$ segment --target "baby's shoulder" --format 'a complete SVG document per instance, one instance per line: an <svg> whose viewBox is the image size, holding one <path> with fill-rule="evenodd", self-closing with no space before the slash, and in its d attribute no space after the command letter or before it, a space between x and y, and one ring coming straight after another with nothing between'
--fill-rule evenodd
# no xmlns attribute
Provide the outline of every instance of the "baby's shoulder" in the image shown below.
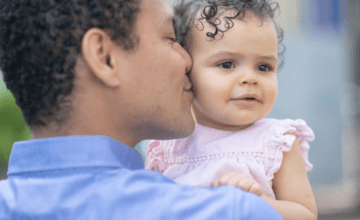
<svg viewBox="0 0 360 220"><path fill-rule="evenodd" d="M249 134L257 136L258 138L267 136L267 137L271 136L274 138L279 136L283 134L287 131L289 126L293 120L287 119L286 119L265 118L264 118L257 121L251 126L245 130L240 133L247 133L244 135L249 135Z"/></svg>
<svg viewBox="0 0 360 220"><path fill-rule="evenodd" d="M314 140L314 134L311 128L307 124L304 120L300 119L293 120L291 119L281 119L265 118L259 121L253 125L257 130L257 138L263 147L265 151L269 151L270 155L274 151L278 151L279 148L290 150L296 137L300 144L309 145L306 143Z"/></svg>
<svg viewBox="0 0 360 220"><path fill-rule="evenodd" d="M263 138L262 140L264 153L267 155L267 160L266 167L268 178L271 179L273 178L273 174L280 168L282 161L284 152L289 152L291 149L296 138L297 139L301 148L302 153L305 163L305 167L307 171L312 170L312 165L308 159L308 153L310 146L308 142L314 141L314 134L311 128L307 124L304 120L300 119L293 120L291 119L264 119L263 126L267 128L263 130Z"/></svg>
<svg viewBox="0 0 360 220"><path fill-rule="evenodd" d="M264 118L254 123L254 127L260 132L262 133L273 134L277 136L283 136L281 135L292 133L298 135L308 134L306 135L313 134L312 130L303 119L299 119L294 120L290 119L280 119L268 118Z"/></svg>

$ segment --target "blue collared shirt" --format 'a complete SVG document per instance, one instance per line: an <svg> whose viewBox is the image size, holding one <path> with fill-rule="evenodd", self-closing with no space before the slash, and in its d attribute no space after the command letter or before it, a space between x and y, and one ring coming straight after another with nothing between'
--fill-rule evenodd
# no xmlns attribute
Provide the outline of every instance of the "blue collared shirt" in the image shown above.
<svg viewBox="0 0 360 220"><path fill-rule="evenodd" d="M240 190L228 185L211 189L202 189L189 186L178 185L168 178L158 173L144 169L144 165L140 154L134 149L108 137L102 136L72 136L24 141L14 143L9 164L8 179L0 182L0 219L48 219L55 220L61 219L74 220L78 219L95 220L109 220L113 219L132 220L189 220L222 219L227 220L244 219L259 220L283 219L269 204L257 196Z"/></svg>

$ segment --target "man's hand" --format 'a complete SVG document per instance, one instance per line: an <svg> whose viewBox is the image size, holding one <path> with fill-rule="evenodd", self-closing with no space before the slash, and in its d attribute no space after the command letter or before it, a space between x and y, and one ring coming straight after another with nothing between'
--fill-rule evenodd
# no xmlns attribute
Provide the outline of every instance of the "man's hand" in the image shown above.
<svg viewBox="0 0 360 220"><path fill-rule="evenodd" d="M234 172L230 173L228 173L223 175L219 181L215 181L211 182L210 186L211 188L216 187L223 185L232 185L243 190L253 193L259 196L263 195L262 194L262 189L260 185L254 179L249 176L242 173Z"/></svg>

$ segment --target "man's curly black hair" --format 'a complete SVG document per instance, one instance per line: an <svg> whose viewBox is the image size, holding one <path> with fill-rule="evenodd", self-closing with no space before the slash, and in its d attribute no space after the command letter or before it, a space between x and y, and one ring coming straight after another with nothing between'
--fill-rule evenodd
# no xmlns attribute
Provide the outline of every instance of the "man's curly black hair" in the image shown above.
<svg viewBox="0 0 360 220"><path fill-rule="evenodd" d="M278 70L283 66L283 55L285 48L282 43L283 39L283 31L274 20L275 14L279 7L278 3L274 2L269 2L269 0L175 0L173 8L174 8L175 22L175 31L178 42L186 49L189 50L191 46L191 28L194 27L194 21L197 13L201 10L201 14L199 20L201 22L204 20L214 27L216 31L206 33L207 36L213 39L218 35L222 36L228 29L232 28L234 24L232 20L235 19L241 19L245 16L245 11L249 10L253 12L262 19L269 19L274 23L277 33L278 41L279 45L278 49ZM219 17L225 10L235 10L236 14L234 16L230 17L225 16L223 20L225 21L224 29L219 28L221 22ZM200 30L199 26L195 27Z"/></svg>
<svg viewBox="0 0 360 220"><path fill-rule="evenodd" d="M67 98L73 89L74 69L77 56L81 54L81 39L88 29L95 27L104 29L117 44L126 50L130 50L137 44L139 40L134 29L137 14L140 10L140 0L0 0L0 66L5 84L15 97L17 104L22 111L25 120L30 127L46 126L50 121L63 122L67 117L67 113L71 108L71 101Z"/></svg>

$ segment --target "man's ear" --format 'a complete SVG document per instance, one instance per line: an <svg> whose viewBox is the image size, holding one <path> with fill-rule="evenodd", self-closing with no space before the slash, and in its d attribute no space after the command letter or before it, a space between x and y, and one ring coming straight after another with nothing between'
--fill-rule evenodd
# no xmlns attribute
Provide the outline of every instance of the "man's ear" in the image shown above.
<svg viewBox="0 0 360 220"><path fill-rule="evenodd" d="M98 28L90 28L84 35L81 44L81 48L82 56L96 78L106 85L111 87L115 87L119 86L120 82L118 69L119 65L116 64L115 60L116 58L114 48L114 43L108 34L102 30Z"/></svg>

